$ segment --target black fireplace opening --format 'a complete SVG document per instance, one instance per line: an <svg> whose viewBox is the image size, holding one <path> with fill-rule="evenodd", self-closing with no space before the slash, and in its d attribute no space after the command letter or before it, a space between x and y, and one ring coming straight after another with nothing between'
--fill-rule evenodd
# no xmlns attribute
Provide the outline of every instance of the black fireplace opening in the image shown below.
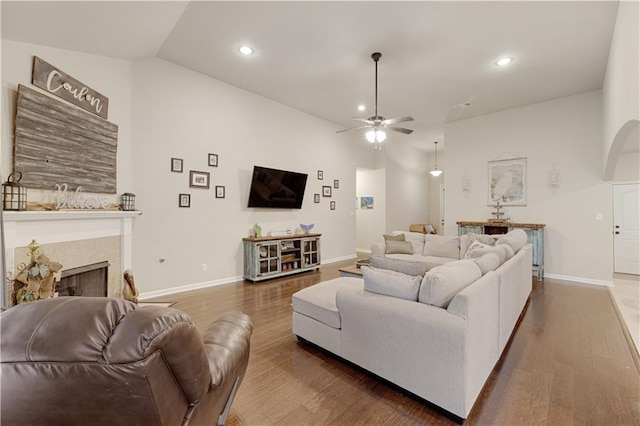
<svg viewBox="0 0 640 426"><path fill-rule="evenodd" d="M108 272L109 262L105 261L96 263L66 270L62 271L60 282L57 282L55 291L58 292L58 296L74 296L97 297L106 297L108 290Z"/></svg>

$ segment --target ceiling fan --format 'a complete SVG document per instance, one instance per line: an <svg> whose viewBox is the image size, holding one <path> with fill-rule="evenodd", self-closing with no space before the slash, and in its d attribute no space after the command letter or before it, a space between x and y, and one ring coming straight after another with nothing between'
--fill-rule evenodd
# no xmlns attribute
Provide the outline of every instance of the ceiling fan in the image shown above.
<svg viewBox="0 0 640 426"><path fill-rule="evenodd" d="M371 128L371 130L366 133L366 137L369 142L374 143L375 149L381 149L381 144L386 138L386 134L385 130L390 130L406 134L411 134L413 130L400 127L391 126L400 122L414 121L413 117L409 116L386 119L382 116L378 115L377 101L378 95L378 72L377 68L378 62L381 57L381 52L375 52L370 55L375 64L375 106L374 115L368 118L352 117L356 120L367 123L367 125L337 131L336 133L346 132L351 130Z"/></svg>

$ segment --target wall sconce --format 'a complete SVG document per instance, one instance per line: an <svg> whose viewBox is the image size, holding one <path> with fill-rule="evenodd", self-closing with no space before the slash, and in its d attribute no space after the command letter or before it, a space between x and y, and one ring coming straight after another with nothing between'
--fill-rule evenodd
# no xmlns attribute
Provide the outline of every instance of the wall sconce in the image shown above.
<svg viewBox="0 0 640 426"><path fill-rule="evenodd" d="M129 193L123 193L121 196L120 202L120 206L123 211L134 211L135 209L135 194Z"/></svg>
<svg viewBox="0 0 640 426"><path fill-rule="evenodd" d="M13 172L8 177L6 182L2 184L2 202L3 210L8 211L19 211L26 210L27 200L27 189L19 183L22 177L22 172Z"/></svg>

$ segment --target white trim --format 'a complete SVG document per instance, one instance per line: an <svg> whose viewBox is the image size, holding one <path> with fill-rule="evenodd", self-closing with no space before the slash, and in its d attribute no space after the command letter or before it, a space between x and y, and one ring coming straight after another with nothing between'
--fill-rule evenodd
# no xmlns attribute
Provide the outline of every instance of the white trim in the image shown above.
<svg viewBox="0 0 640 426"><path fill-rule="evenodd" d="M370 248L368 249L360 248L356 248L356 252L366 253L370 254L372 253Z"/></svg>
<svg viewBox="0 0 640 426"><path fill-rule="evenodd" d="M556 279L558 280L569 281L577 283L598 285L603 286L610 287L614 287L613 281L599 280L581 277L577 277L569 276L554 274L549 274L545 273L544 278Z"/></svg>
<svg viewBox="0 0 640 426"><path fill-rule="evenodd" d="M354 252L354 254L344 256L330 259L328 260L323 260L322 264L328 264L335 263L343 261L357 259L357 257Z"/></svg>
<svg viewBox="0 0 640 426"><path fill-rule="evenodd" d="M39 211L4 211L4 221L37 221L60 220L83 219L128 218L142 215L141 211L98 210L97 210L79 210Z"/></svg>

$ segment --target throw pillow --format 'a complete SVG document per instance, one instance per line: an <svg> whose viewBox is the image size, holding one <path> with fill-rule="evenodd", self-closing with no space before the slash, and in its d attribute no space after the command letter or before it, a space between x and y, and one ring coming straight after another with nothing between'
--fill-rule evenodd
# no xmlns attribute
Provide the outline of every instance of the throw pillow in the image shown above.
<svg viewBox="0 0 640 426"><path fill-rule="evenodd" d="M496 244L496 240L490 235L484 234L469 233L460 237L460 259L465 258L468 249L474 241L478 241L483 244L493 246Z"/></svg>
<svg viewBox="0 0 640 426"><path fill-rule="evenodd" d="M363 266L361 270L363 274L364 286L365 290L371 292L413 301L418 300L418 293L422 277L418 276L411 276L390 270L378 269L368 266Z"/></svg>
<svg viewBox="0 0 640 426"><path fill-rule="evenodd" d="M432 256L449 258L454 259L459 259L459 254L460 252L459 247L460 239L456 236L444 236L431 234L427 234L425 237L425 242L423 254L425 256Z"/></svg>
<svg viewBox="0 0 640 426"><path fill-rule="evenodd" d="M495 253L499 257L500 265L506 260L506 253L504 248L499 246L490 246L483 244L478 241L474 241L469 248L465 256L465 259L477 258L487 253Z"/></svg>
<svg viewBox="0 0 640 426"><path fill-rule="evenodd" d="M369 257L370 265L376 268L390 270L413 276L418 276L416 275L424 276L427 270L427 264L423 262L411 261L390 258L383 256L375 256L373 255Z"/></svg>
<svg viewBox="0 0 640 426"><path fill-rule="evenodd" d="M446 308L452 299L462 290L474 282L482 276L480 268L471 260L458 260L460 261L451 262L432 269L424 277L420 286L418 297L419 302L428 304L439 307Z"/></svg>
<svg viewBox="0 0 640 426"><path fill-rule="evenodd" d="M413 245L408 241L388 241L384 243L386 247L385 254L413 254Z"/></svg>
<svg viewBox="0 0 640 426"><path fill-rule="evenodd" d="M503 236L496 241L496 244L500 243L509 245L513 250L514 253L517 253L519 249L526 245L528 240L526 232L521 229L514 229Z"/></svg>
<svg viewBox="0 0 640 426"><path fill-rule="evenodd" d="M484 275L488 272L497 269L500 264L500 259L496 253L486 253L481 256L477 258L471 260L478 266L481 271L482 275Z"/></svg>
<svg viewBox="0 0 640 426"><path fill-rule="evenodd" d="M509 245L505 243L498 243L496 244L497 248L498 246L504 249L505 251L506 259L504 260L507 260L514 256L515 253L514 252L513 248Z"/></svg>
<svg viewBox="0 0 640 426"><path fill-rule="evenodd" d="M403 234L383 234L383 235L385 242L388 241L405 241L405 235Z"/></svg>

